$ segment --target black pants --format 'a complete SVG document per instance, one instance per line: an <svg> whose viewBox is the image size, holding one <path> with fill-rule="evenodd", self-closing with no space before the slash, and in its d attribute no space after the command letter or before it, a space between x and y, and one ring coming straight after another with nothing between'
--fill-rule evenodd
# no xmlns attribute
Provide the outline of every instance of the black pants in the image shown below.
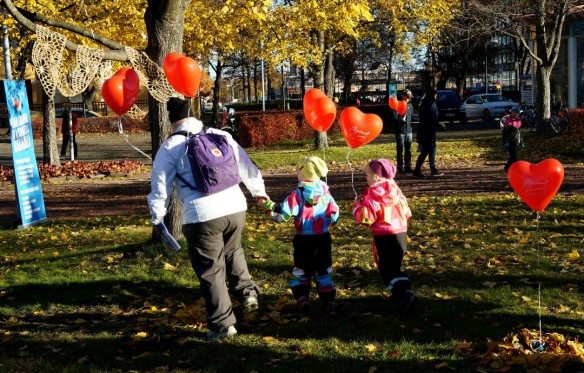
<svg viewBox="0 0 584 373"><path fill-rule="evenodd" d="M517 145L513 142L512 141L508 143L508 145L509 159L505 166L505 171L509 171L508 170L512 164L516 162L518 159L518 152Z"/></svg>
<svg viewBox="0 0 584 373"><path fill-rule="evenodd" d="M75 137L75 134L71 135L65 134L63 134L62 144L61 151L61 156L65 156L67 152L68 145L71 137L73 143L74 153L74 159L78 159L78 148Z"/></svg>
<svg viewBox="0 0 584 373"><path fill-rule="evenodd" d="M434 138L433 140L429 140L422 142L420 142L421 150L416 162L415 171L416 173L420 173L424 162L427 156L428 157L430 168L432 173L437 172L435 161L437 149L436 145L436 141Z"/></svg>
<svg viewBox="0 0 584 373"><path fill-rule="evenodd" d="M293 239L294 254L293 252L294 262L293 276L289 283L295 298L296 299L310 294L311 279L314 274L319 296L324 302L334 300L336 293L335 287L332 278L332 240L329 232L321 234L313 235L296 235Z"/></svg>
<svg viewBox="0 0 584 373"><path fill-rule="evenodd" d="M378 267L383 283L392 294L400 298L406 290L411 288L410 280L402 270L402 262L407 246L407 232L385 235L374 235L373 238L377 249L378 261Z"/></svg>

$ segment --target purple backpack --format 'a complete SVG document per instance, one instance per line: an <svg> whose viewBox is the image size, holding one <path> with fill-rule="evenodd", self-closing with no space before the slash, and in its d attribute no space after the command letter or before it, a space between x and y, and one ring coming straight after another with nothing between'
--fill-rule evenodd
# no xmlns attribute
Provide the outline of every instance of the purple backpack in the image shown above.
<svg viewBox="0 0 584 373"><path fill-rule="evenodd" d="M241 180L235 155L234 150L228 142L226 137L222 135L214 133L202 131L196 134L189 134L185 131L180 131L173 134L178 134L188 136L187 141L187 154L196 185L194 186L189 183L177 173L177 177L190 188L199 190L205 194L213 194L239 184Z"/></svg>

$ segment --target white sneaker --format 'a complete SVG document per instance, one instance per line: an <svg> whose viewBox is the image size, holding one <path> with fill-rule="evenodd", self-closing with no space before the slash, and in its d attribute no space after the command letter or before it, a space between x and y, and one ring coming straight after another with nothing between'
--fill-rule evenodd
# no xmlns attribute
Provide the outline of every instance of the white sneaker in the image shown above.
<svg viewBox="0 0 584 373"><path fill-rule="evenodd" d="M237 334L237 331L233 325L231 325L227 327L223 327L218 330L210 330L207 335L207 338L211 341L217 341L234 335Z"/></svg>

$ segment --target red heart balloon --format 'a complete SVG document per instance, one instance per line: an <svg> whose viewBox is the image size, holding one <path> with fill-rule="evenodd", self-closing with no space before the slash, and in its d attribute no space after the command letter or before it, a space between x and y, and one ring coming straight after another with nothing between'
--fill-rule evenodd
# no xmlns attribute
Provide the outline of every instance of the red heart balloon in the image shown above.
<svg viewBox="0 0 584 373"><path fill-rule="evenodd" d="M402 116L406 114L408 104L407 102L402 100L398 102L396 111L397 111L400 116Z"/></svg>
<svg viewBox="0 0 584 373"><path fill-rule="evenodd" d="M110 78L105 81L102 87L102 96L107 104L116 114L121 115L127 112L136 102L139 92L139 79L137 73L131 68L126 67L119 70Z"/></svg>
<svg viewBox="0 0 584 373"><path fill-rule="evenodd" d="M388 103L390 108L397 111L398 106L398 102L397 98L393 97L390 97Z"/></svg>
<svg viewBox="0 0 584 373"><path fill-rule="evenodd" d="M348 145L353 149L357 148L368 143L377 137L381 132L383 128L383 123L381 118L375 114L365 114L355 107L347 107L341 112L339 121L342 133Z"/></svg>
<svg viewBox="0 0 584 373"><path fill-rule="evenodd" d="M178 92L187 97L194 97L197 93L200 85L201 77L201 72L198 63L193 59L189 57L186 57L178 53L171 53L166 56L163 62L163 68L169 84Z"/></svg>
<svg viewBox="0 0 584 373"><path fill-rule="evenodd" d="M508 178L511 185L514 190L531 209L535 211L543 212L557 192L563 180L564 174L564 169L562 165L559 161L549 158L535 165L524 161L519 161L512 164L508 171Z"/></svg>
<svg viewBox="0 0 584 373"><path fill-rule="evenodd" d="M320 132L327 131L333 123L336 117L337 108L334 102L318 89L313 88L308 91L305 94L303 102L303 109L306 120L314 129Z"/></svg>

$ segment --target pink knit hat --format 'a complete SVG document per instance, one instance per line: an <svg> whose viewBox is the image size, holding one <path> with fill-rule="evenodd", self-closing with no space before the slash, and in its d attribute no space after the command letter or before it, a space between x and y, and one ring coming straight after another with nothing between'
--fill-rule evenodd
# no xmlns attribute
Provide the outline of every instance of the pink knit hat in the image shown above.
<svg viewBox="0 0 584 373"><path fill-rule="evenodd" d="M368 166L374 174L382 178L387 179L394 179L396 172L396 166L392 163L386 159L374 159L369 162Z"/></svg>

